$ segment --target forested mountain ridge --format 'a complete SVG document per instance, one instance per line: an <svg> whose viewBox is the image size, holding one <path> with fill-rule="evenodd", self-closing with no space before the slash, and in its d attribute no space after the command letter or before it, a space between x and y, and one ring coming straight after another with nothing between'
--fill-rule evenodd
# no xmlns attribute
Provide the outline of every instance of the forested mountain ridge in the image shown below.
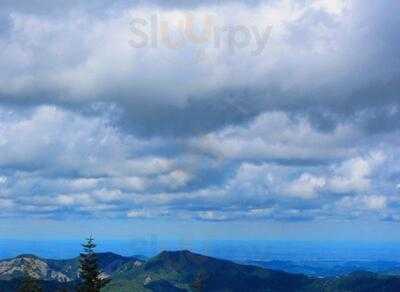
<svg viewBox="0 0 400 292"><path fill-rule="evenodd" d="M345 276L320 278L268 269L251 265L238 264L231 261L214 258L186 251L165 251L154 257L146 260L140 257L126 257L111 253L96 253L103 276L112 278L112 280L102 291L108 292L141 291L225 291L240 292L244 291L277 292L313 291L330 292L391 292L400 291L400 277L381 275L369 272L354 272ZM44 291L56 291L63 288L67 291L74 291L79 277L79 258L64 260L54 260L44 259L31 255L22 255L15 258L0 261L0 291L18 291L18 287L25 276L29 276L38 280Z"/></svg>

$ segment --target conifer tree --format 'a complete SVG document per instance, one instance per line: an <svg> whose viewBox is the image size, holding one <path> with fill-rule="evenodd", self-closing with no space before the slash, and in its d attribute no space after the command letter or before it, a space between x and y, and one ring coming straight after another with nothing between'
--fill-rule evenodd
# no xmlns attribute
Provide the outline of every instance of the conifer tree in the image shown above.
<svg viewBox="0 0 400 292"><path fill-rule="evenodd" d="M205 283L207 279L207 277L205 273L199 272L190 286L191 286L193 292L201 292L205 291Z"/></svg>
<svg viewBox="0 0 400 292"><path fill-rule="evenodd" d="M39 284L38 280L28 275L29 276L24 277L20 287L19 290L19 292L41 292L43 291Z"/></svg>
<svg viewBox="0 0 400 292"><path fill-rule="evenodd" d="M101 277L101 272L99 268L98 263L97 257L94 251L96 245L91 235L84 244L82 244L84 251L80 255L80 277L82 282L78 290L84 292L99 292L104 286L110 282L110 279Z"/></svg>

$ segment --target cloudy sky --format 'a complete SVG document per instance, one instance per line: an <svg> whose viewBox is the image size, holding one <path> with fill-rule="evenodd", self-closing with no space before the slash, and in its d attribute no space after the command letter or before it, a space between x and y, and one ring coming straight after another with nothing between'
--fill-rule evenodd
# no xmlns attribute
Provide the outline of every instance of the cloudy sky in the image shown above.
<svg viewBox="0 0 400 292"><path fill-rule="evenodd" d="M400 42L399 1L326 0L210 1L82 1L5 1L0 4L0 230L5 237L48 236L63 229L65 237L92 231L104 236L142 236L149 235L230 238L361 239L388 240L397 239L400 217Z"/></svg>

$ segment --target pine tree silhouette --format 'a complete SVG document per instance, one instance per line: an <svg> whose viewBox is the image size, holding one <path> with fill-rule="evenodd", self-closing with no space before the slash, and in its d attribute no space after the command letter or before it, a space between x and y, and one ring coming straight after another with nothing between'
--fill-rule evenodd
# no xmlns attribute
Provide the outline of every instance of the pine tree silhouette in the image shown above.
<svg viewBox="0 0 400 292"><path fill-rule="evenodd" d="M87 292L98 292L106 285L112 280L101 277L101 272L99 268L98 263L97 257L94 251L96 245L92 236L90 236L84 244L82 244L84 251L80 255L80 277L82 281L81 285L78 287L78 291Z"/></svg>

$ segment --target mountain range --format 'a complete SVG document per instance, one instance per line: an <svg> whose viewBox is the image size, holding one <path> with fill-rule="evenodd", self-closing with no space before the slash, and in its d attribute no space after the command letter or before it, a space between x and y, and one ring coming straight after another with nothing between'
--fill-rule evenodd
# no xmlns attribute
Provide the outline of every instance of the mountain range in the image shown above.
<svg viewBox="0 0 400 292"><path fill-rule="evenodd" d="M400 277L375 273L366 271L354 271L349 274L340 276L317 277L296 273L275 270L255 265L243 264L193 253L186 251L165 251L154 257L148 259L138 256L126 257L112 253L98 253L97 257L104 277L111 277L112 281L104 288L104 292L159 291L163 292L196 291L269 292L315 291L330 292L371 292L375 291L388 292L400 291ZM0 261L0 291L17 291L24 277L29 276L38 280L44 291L74 291L78 281L79 258L60 260L45 259L32 255L21 255L15 258Z"/></svg>
<svg viewBox="0 0 400 292"><path fill-rule="evenodd" d="M358 261L354 260L350 261L336 260L320 260L298 261L275 260L271 261L248 260L243 262L243 264L254 265L269 269L285 271L291 273L299 273L314 277L327 277L344 276L361 270L385 275L396 275L400 276L400 263L395 261Z"/></svg>

